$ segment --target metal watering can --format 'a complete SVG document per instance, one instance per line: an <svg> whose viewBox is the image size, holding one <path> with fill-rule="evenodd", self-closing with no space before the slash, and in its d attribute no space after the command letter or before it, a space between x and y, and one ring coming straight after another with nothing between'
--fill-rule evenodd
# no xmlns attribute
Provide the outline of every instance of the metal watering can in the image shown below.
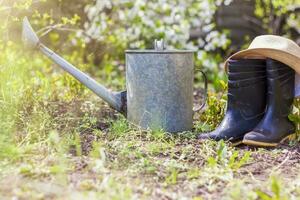
<svg viewBox="0 0 300 200"><path fill-rule="evenodd" d="M99 96L113 108L126 116L129 121L143 129L162 130L172 133L192 130L193 124L193 93L194 71L194 51L186 50L165 50L163 41L155 41L155 50L126 50L126 83L127 91L116 92L112 92L78 69L41 43L38 37L32 28L26 17L23 22L23 40L28 47L39 50L67 72L69 73ZM207 82L205 74L203 73L205 80L205 92L207 88ZM198 110L205 106L203 104Z"/></svg>

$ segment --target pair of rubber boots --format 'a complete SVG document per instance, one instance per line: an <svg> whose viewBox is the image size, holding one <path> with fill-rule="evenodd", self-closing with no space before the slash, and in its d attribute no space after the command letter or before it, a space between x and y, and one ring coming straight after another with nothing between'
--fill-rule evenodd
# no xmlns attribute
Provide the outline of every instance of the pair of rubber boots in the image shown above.
<svg viewBox="0 0 300 200"><path fill-rule="evenodd" d="M293 69L286 65L278 61L270 59L242 59L240 60L230 60L228 64L228 92L227 109L224 118L218 128L212 132L198 135L200 139L224 140L229 141L236 145L243 143L249 145L269 147L267 146L276 146L281 142L290 136L295 133L295 127L293 123L289 121L288 116L291 109L294 97L294 89L295 73Z"/></svg>

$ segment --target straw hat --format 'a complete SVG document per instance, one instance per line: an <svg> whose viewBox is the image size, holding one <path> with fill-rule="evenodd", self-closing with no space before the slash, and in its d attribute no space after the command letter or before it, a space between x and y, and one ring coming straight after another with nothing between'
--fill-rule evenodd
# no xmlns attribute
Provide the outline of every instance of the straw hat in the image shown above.
<svg viewBox="0 0 300 200"><path fill-rule="evenodd" d="M272 35L262 35L255 38L251 43L248 49L240 51L234 54L228 58L225 62L225 68L227 72L227 67L229 59L253 58L271 58L279 61L289 66L294 69L296 73L295 90L295 96L300 96L300 47L293 41L289 39L280 36Z"/></svg>

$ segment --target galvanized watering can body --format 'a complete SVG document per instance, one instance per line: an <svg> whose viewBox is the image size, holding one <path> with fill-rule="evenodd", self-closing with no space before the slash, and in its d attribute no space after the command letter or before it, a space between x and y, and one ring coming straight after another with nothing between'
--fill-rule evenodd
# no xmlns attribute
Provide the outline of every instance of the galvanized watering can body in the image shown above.
<svg viewBox="0 0 300 200"><path fill-rule="evenodd" d="M162 41L155 41L155 50L130 50L126 51L126 83L127 91L119 92L112 92L79 70L71 64L42 44L30 25L26 17L23 22L23 37L25 44L32 48L38 49L67 72L69 73L99 96L113 108L127 116L128 120L144 129L163 130L171 133L176 132L188 131L192 129L193 125L193 91L194 69L194 52L186 50L181 51L177 50L165 50L164 45Z"/></svg>
<svg viewBox="0 0 300 200"><path fill-rule="evenodd" d="M194 56L192 51L177 51L155 50L146 50L144 51L126 51L127 109L127 114L128 120L144 128L150 127L152 129L162 129L168 132L178 132L191 130L193 126L193 91L194 69L194 64L193 60Z"/></svg>

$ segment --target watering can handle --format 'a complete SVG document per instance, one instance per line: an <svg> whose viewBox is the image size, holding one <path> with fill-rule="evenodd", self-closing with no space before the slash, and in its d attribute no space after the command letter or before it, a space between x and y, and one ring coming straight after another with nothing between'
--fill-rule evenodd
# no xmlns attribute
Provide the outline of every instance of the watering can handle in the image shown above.
<svg viewBox="0 0 300 200"><path fill-rule="evenodd" d="M203 109L206 104L207 96L208 96L207 94L208 86L208 82L206 74L201 70L197 70L195 71L200 71L204 79L205 84L204 87L204 93L205 91L204 96L204 101L201 106L198 106L200 107L194 109L194 112L197 112Z"/></svg>

